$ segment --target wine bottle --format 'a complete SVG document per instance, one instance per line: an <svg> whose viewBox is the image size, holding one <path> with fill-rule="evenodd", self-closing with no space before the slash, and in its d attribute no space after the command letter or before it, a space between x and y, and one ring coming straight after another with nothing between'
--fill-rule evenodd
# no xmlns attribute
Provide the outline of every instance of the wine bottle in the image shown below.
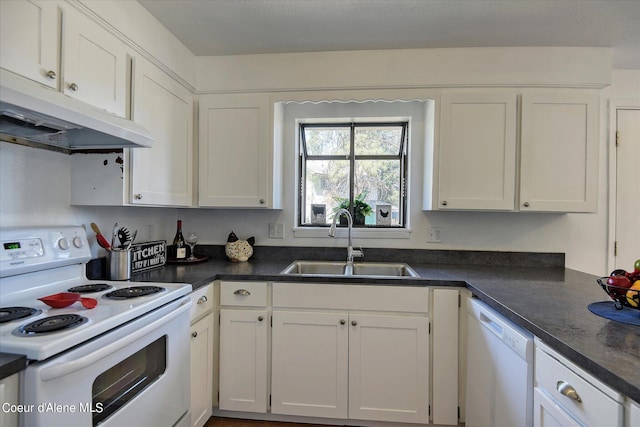
<svg viewBox="0 0 640 427"><path fill-rule="evenodd" d="M174 248L175 246L176 259L180 260L186 258L186 243L182 233L182 221L177 219L177 230L173 242Z"/></svg>

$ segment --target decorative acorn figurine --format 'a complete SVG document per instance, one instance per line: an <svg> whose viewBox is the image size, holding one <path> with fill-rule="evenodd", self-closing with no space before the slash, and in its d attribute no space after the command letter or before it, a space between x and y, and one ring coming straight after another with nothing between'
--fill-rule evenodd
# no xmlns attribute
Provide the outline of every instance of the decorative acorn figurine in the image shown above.
<svg viewBox="0 0 640 427"><path fill-rule="evenodd" d="M246 261L252 256L253 252L253 247L255 243L255 237L251 237L246 240L239 240L236 234L232 231L229 235L225 247L225 252L228 258L233 262Z"/></svg>

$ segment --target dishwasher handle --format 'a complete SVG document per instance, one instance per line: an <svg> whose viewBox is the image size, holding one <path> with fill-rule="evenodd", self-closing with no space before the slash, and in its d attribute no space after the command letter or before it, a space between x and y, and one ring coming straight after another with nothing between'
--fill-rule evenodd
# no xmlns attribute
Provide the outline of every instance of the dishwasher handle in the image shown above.
<svg viewBox="0 0 640 427"><path fill-rule="evenodd" d="M492 316L483 311L481 311L479 316L480 324L485 327L495 335L502 341L504 334L504 325Z"/></svg>

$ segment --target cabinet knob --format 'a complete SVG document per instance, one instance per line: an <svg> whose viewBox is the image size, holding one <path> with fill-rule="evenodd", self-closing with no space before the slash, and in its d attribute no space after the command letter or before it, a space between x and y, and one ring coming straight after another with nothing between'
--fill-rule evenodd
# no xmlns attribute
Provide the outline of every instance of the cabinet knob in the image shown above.
<svg viewBox="0 0 640 427"><path fill-rule="evenodd" d="M264 199L260 199L259 202L261 204L265 204L265 200Z"/></svg>
<svg viewBox="0 0 640 427"><path fill-rule="evenodd" d="M351 322L352 326L357 326L357 322L358 321L354 320Z"/></svg>
<svg viewBox="0 0 640 427"><path fill-rule="evenodd" d="M345 319L341 319L340 322L341 325L345 325L346 323Z"/></svg>
<svg viewBox="0 0 640 427"><path fill-rule="evenodd" d="M141 200L142 198L142 194L135 194L134 197L135 200Z"/></svg>
<svg viewBox="0 0 640 427"><path fill-rule="evenodd" d="M525 207L529 207L530 206L529 202L524 202L523 205Z"/></svg>
<svg viewBox="0 0 640 427"><path fill-rule="evenodd" d="M79 88L77 84L75 83L71 83L69 86L70 89L75 92L76 90L77 92Z"/></svg>
<svg viewBox="0 0 640 427"><path fill-rule="evenodd" d="M564 381L558 381L556 387L559 392L563 395L577 401L578 402L582 402L581 398L573 386L572 386L568 383Z"/></svg>
<svg viewBox="0 0 640 427"><path fill-rule="evenodd" d="M234 293L235 295L244 296L249 296L250 294L250 292L248 290L244 289L237 289Z"/></svg>
<svg viewBox="0 0 640 427"><path fill-rule="evenodd" d="M194 331L191 335L193 338L197 337L198 333L197 335L197 332Z"/></svg>
<svg viewBox="0 0 640 427"><path fill-rule="evenodd" d="M203 304L207 302L208 300L206 296L204 296L200 297L197 301L197 304Z"/></svg>
<svg viewBox="0 0 640 427"><path fill-rule="evenodd" d="M447 204L447 201L442 201L442 206L447 206L448 202Z"/></svg>
<svg viewBox="0 0 640 427"><path fill-rule="evenodd" d="M52 70L51 70L46 73L46 75L47 77L53 80L57 78L57 74Z"/></svg>
<svg viewBox="0 0 640 427"><path fill-rule="evenodd" d="M258 321L261 322L264 320L264 315L263 317L262 315L258 317Z"/></svg>

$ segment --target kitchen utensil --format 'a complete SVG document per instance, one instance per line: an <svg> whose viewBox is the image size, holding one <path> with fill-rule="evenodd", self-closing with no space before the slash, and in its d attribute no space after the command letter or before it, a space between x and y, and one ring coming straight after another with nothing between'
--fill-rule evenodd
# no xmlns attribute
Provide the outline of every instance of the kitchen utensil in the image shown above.
<svg viewBox="0 0 640 427"><path fill-rule="evenodd" d="M131 238L131 237L130 233L126 227L122 227L118 229L117 234L118 238L120 242L120 247L121 249L125 249L127 243Z"/></svg>
<svg viewBox="0 0 640 427"><path fill-rule="evenodd" d="M115 240L117 236L118 227L118 223L116 222L112 230L111 241L111 248L114 248L115 242Z"/></svg>
<svg viewBox="0 0 640 427"><path fill-rule="evenodd" d="M111 247L109 243L106 239L101 232L99 228L96 224L92 222L91 225L92 230L96 233L96 239L99 245L109 251Z"/></svg>
<svg viewBox="0 0 640 427"><path fill-rule="evenodd" d="M77 293L65 292L58 293L40 298L38 299L51 307L56 308L62 308L67 307L77 301L81 299L81 294Z"/></svg>
<svg viewBox="0 0 640 427"><path fill-rule="evenodd" d="M109 267L110 277L111 280L129 280L131 276L131 257L132 251L118 248L112 248L112 250L107 253L107 262Z"/></svg>
<svg viewBox="0 0 640 427"><path fill-rule="evenodd" d="M92 309L96 307L97 305L97 300L93 298L80 297L80 301L84 308L88 309Z"/></svg>
<svg viewBox="0 0 640 427"><path fill-rule="evenodd" d="M130 250L131 247L133 243L136 238L137 234L137 230L135 230L132 236L127 245L126 250Z"/></svg>

